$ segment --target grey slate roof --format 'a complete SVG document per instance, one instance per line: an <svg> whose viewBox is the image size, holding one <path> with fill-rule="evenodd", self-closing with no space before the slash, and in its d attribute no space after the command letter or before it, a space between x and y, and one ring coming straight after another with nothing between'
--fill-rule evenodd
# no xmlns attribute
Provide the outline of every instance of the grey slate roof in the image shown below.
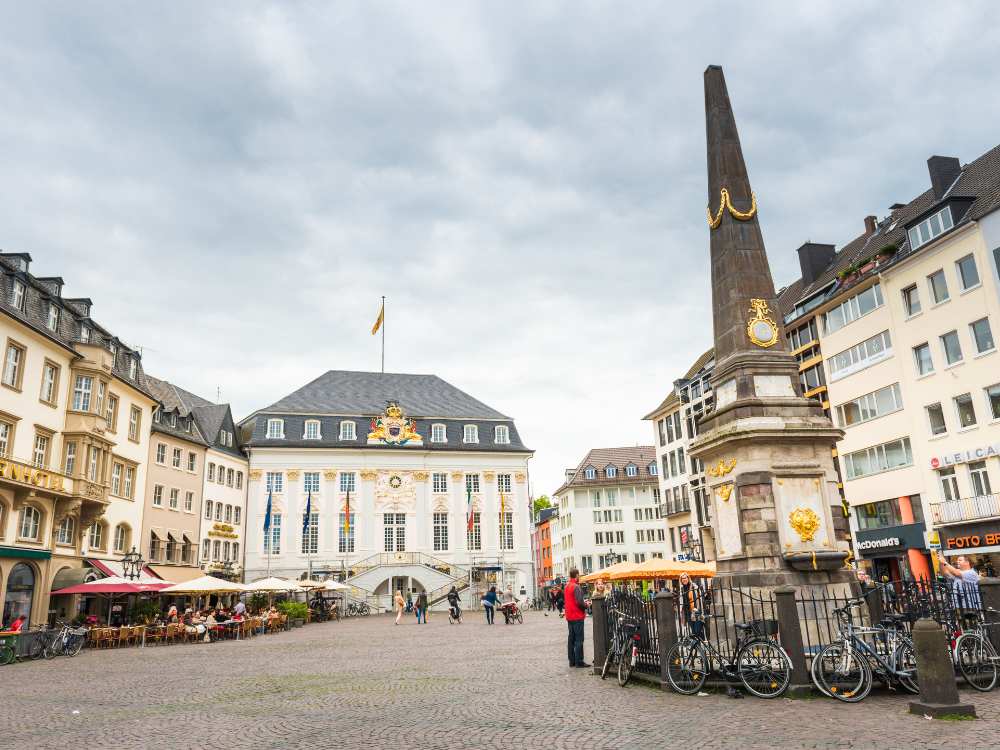
<svg viewBox="0 0 1000 750"><path fill-rule="evenodd" d="M811 284L806 285L798 278L778 293L778 304L783 317L792 314L798 302L814 296L829 284L834 284L823 296L826 300L836 296L843 291L841 282L837 281L838 272L857 262L871 257L887 244L895 244L900 249L888 264L900 262L914 252L919 252L924 245L914 250L910 247L906 229L949 200L964 198L974 199L963 213L954 217L955 225L949 233L1000 208L1000 144L963 167L960 175L954 184L940 200L936 198L932 189L926 190L901 207L893 209L888 217L878 224L875 232L869 235L862 234L843 247L827 268L823 270ZM878 273L878 268L868 274Z"/></svg>
<svg viewBox="0 0 1000 750"><path fill-rule="evenodd" d="M509 420L509 418L434 375L385 373L330 370L311 382L257 413L360 415L373 416L382 413L390 400L398 401L408 417L429 417Z"/></svg>
<svg viewBox="0 0 1000 750"><path fill-rule="evenodd" d="M244 457L232 416L230 405L213 403L172 383L146 375L147 381L167 412L176 411L180 417L193 419L201 441L216 450L229 453L235 456ZM191 434L182 430L178 433L172 428L153 421L154 428L191 440ZM234 447L222 444L220 432L223 428L234 433Z"/></svg>
<svg viewBox="0 0 1000 750"><path fill-rule="evenodd" d="M36 277L23 267L30 268L31 256L26 253L0 253L0 311L67 349L76 353L75 345L84 343L80 339L81 325L86 325L91 331L89 343L109 350L113 344L117 350L112 371L115 377L148 395L152 396L146 383L139 352L125 345L115 336L91 318L92 301L87 298L62 298L63 279L59 277ZM14 282L21 282L25 288L24 300L20 309L12 305ZM48 304L54 304L59 310L58 322L54 331L48 328ZM136 360L136 377L130 377L130 359Z"/></svg>
<svg viewBox="0 0 1000 750"><path fill-rule="evenodd" d="M436 376L407 374L342 371L328 371L315 380L275 403L254 413L241 422L247 447L387 449L392 450L413 450L408 446L368 445L367 438L372 418L383 414L389 401L396 401L407 417L413 419L423 440L421 449L435 451L486 451L531 452L523 443L512 420ZM267 438L267 419L275 417L283 418L285 439ZM321 439L304 440L304 427L306 419L319 419ZM445 424L447 441L443 443L431 443L431 424ZM342 421L354 421L356 436L355 440L339 440ZM479 443L463 443L464 426L475 423L478 427ZM510 443L496 443L494 428L506 424Z"/></svg>

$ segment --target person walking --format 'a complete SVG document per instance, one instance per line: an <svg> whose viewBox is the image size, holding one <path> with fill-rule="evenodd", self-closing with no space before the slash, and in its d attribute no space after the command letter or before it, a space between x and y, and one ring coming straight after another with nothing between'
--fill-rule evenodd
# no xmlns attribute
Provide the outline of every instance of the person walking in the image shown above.
<svg viewBox="0 0 1000 750"><path fill-rule="evenodd" d="M422 623L427 624L427 619L428 599L425 591L421 591L418 596L416 605L418 614L417 617L418 624Z"/></svg>
<svg viewBox="0 0 1000 750"><path fill-rule="evenodd" d="M482 598L481 603L483 604L486 615L487 624L492 625L494 622L494 609L498 601L495 586L491 586L487 593Z"/></svg>
<svg viewBox="0 0 1000 750"><path fill-rule="evenodd" d="M405 605L401 590L397 590L394 601L396 612L395 624L399 625L404 611Z"/></svg>
<svg viewBox="0 0 1000 750"><path fill-rule="evenodd" d="M569 573L570 581L566 584L563 594L563 598L568 629L568 650L569 666L579 668L589 667L590 665L584 662L583 646L584 634L584 622L586 617L584 593L578 582L579 571L573 567Z"/></svg>

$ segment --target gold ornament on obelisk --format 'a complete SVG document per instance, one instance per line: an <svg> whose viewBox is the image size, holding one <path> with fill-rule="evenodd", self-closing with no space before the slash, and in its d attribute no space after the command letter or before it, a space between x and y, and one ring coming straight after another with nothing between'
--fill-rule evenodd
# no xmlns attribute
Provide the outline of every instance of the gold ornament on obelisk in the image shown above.
<svg viewBox="0 0 1000 750"><path fill-rule="evenodd" d="M726 483L717 487L717 489L719 496L723 502L728 502L729 500L735 485L732 483Z"/></svg>
<svg viewBox="0 0 1000 750"><path fill-rule="evenodd" d="M793 510L789 516L789 523L792 528L799 536L802 542L808 542L813 541L816 533L820 525L820 520L816 513L811 509L806 507L800 507Z"/></svg>
<svg viewBox="0 0 1000 750"><path fill-rule="evenodd" d="M759 347L766 348L773 346L778 340L778 328L774 319L769 316L771 312L766 300L754 298L750 302L750 312L755 315L748 320L746 329L749 340Z"/></svg>
<svg viewBox="0 0 1000 750"><path fill-rule="evenodd" d="M717 465L710 467L707 471L708 474L714 477L721 477L726 475L734 469L738 461L734 458L727 461L724 459L720 459Z"/></svg>
<svg viewBox="0 0 1000 750"><path fill-rule="evenodd" d="M724 210L727 209L733 218L740 221L748 221L756 215L757 211L757 204L755 194L751 192L751 208L746 212L742 212L736 209L732 204L730 195L727 188L723 187L720 193L720 204L717 212L713 215L710 207L707 207L707 216L710 229L716 229L721 223Z"/></svg>

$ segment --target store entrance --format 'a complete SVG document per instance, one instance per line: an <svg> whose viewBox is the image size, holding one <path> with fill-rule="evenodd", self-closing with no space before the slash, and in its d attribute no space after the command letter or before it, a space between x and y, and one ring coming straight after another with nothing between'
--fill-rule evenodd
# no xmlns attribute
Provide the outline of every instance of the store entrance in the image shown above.
<svg viewBox="0 0 1000 750"><path fill-rule="evenodd" d="M898 558L876 558L872 560L873 578L876 582L884 581L898 581L903 579Z"/></svg>

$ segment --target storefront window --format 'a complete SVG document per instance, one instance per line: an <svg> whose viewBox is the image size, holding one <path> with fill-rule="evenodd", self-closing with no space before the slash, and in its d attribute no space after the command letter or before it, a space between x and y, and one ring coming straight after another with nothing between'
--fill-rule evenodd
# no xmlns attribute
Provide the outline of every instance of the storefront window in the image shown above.
<svg viewBox="0 0 1000 750"><path fill-rule="evenodd" d="M858 526L860 530L869 530L901 525L910 521L903 521L899 497L858 506L857 510ZM923 523L923 515L920 495L913 495L908 498L913 519L913 523Z"/></svg>
<svg viewBox="0 0 1000 750"><path fill-rule="evenodd" d="M19 563L11 570L7 583L3 612L3 622L6 626L17 617L23 614L30 623L31 608L35 581L34 573L31 567L24 563Z"/></svg>

